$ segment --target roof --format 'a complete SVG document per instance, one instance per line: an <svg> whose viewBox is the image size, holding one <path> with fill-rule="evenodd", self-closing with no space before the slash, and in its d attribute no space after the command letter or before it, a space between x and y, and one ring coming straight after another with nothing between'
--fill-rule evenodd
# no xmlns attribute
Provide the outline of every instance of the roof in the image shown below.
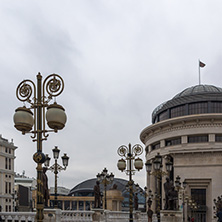
<svg viewBox="0 0 222 222"><path fill-rule="evenodd" d="M94 191L94 187L96 184L97 178L92 178L94 179L89 179L80 183L81 184L76 185L75 187L71 189L69 195L71 195L75 193L75 192ZM117 189L121 191L121 192L125 192L126 186L126 184L129 182L126 180L118 178L114 178L114 180L111 184L107 185L107 190L108 190L115 184L117 185ZM100 185L100 188L101 192L103 191L104 187L101 183Z"/></svg>
<svg viewBox="0 0 222 222"><path fill-rule="evenodd" d="M187 88L186 89L179 93L175 96L172 98L174 99L185 96L188 96L200 94L217 93L222 93L222 88L217 87L212 85L197 85Z"/></svg>
<svg viewBox="0 0 222 222"><path fill-rule="evenodd" d="M161 104L157 107L154 110L152 114L152 121L154 122L155 119L157 115L161 113L165 110L181 105L185 104L198 102L215 101L222 101L222 88L211 85L196 85L185 89L181 92L177 94L170 100Z"/></svg>

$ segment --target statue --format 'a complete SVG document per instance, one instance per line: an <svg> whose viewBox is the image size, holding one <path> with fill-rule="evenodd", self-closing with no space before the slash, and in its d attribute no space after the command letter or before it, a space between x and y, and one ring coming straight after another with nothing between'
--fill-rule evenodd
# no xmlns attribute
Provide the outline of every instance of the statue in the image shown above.
<svg viewBox="0 0 222 222"><path fill-rule="evenodd" d="M94 187L94 207L96 208L100 208L101 204L101 200L100 187L100 182L98 181L96 181L96 185Z"/></svg>
<svg viewBox="0 0 222 222"><path fill-rule="evenodd" d="M45 167L43 167L42 182L43 180L43 192L44 202L44 206L47 207L48 205L48 201L50 197L49 193L48 184L48 178L46 174L47 168Z"/></svg>
<svg viewBox="0 0 222 222"><path fill-rule="evenodd" d="M137 192L134 197L134 204L135 210L138 210L138 199Z"/></svg>
<svg viewBox="0 0 222 222"><path fill-rule="evenodd" d="M165 198L165 203L164 210L168 210L169 208L169 193L173 185L171 180L170 182L169 176L168 178L167 176L166 181L164 184Z"/></svg>
<svg viewBox="0 0 222 222"><path fill-rule="evenodd" d="M152 211L150 207L149 207L147 212L148 218L148 222L152 222L153 211Z"/></svg>
<svg viewBox="0 0 222 222"><path fill-rule="evenodd" d="M168 196L169 200L168 204L169 202L169 208L167 209L172 210L177 210L177 204L178 196L178 192L176 191L174 186L172 186L171 191L170 189Z"/></svg>

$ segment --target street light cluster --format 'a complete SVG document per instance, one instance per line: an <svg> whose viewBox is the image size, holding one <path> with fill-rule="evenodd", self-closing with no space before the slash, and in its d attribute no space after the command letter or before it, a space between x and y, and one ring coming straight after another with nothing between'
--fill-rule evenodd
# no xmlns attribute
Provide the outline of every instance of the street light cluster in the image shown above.
<svg viewBox="0 0 222 222"><path fill-rule="evenodd" d="M44 205L43 204L43 191L42 176L43 172L42 165L46 159L45 155L42 151L42 141L47 139L48 135L47 132L56 132L64 128L67 119L64 108L56 103L49 104L50 101L62 93L64 88L64 82L62 78L57 74L52 74L48 75L42 83L42 75L38 72L37 79L37 85L32 81L28 79L22 81L18 86L16 90L16 95L19 100L24 103L26 102L30 104L30 107L20 107L15 110L14 119L14 125L16 129L22 132L22 134L30 133L34 134L30 137L33 139L33 142L37 142L37 152L33 156L34 161L37 163L37 197L36 218L37 222L42 222L44 217L43 212ZM47 130L45 122L47 122L48 126L52 130Z"/></svg>
<svg viewBox="0 0 222 222"><path fill-rule="evenodd" d="M161 195L160 190L161 190L160 186L161 186L160 182L162 177L164 176L168 176L169 174L172 170L173 164L170 160L170 156L166 156L165 158L166 160L165 164L166 168L166 172L162 169L163 167L163 158L158 152L157 154L152 161L148 160L147 161L145 164L146 166L146 170L149 175L154 175L157 181L157 191L155 201L156 199L156 209L158 220L159 221L160 221L160 217L161 199Z"/></svg>
<svg viewBox="0 0 222 222"><path fill-rule="evenodd" d="M172 170L173 165L171 161L170 162L170 157L168 156L166 156L166 160L167 160L165 164L166 166L166 171L168 172L163 171L162 168L163 166L162 161L162 157L159 153L153 158L155 159L151 161L147 160L146 164L145 162L147 172L152 175L157 176L155 177L162 178L160 177L165 176L169 174ZM152 172L151 173L153 167L154 171Z"/></svg>
<svg viewBox="0 0 222 222"><path fill-rule="evenodd" d="M55 162L53 165L49 166L50 164L50 158L47 153L46 156L46 160L44 164L47 169L48 170L52 171L55 175L55 191L54 189L55 196L55 200L54 207L56 208L58 207L57 190L57 184L58 172L63 171L61 170L66 170L68 163L69 158L66 153L60 158L62 158L62 162L64 167L60 166L57 161L58 161L60 151L56 145L55 148L51 151L53 151L53 155Z"/></svg>
<svg viewBox="0 0 222 222"><path fill-rule="evenodd" d="M148 206L148 208L151 208L152 203L153 199L153 196L152 191L150 188L147 195L147 187L144 187L145 195L145 200L147 200L147 202L146 202ZM145 209L147 208L146 206Z"/></svg>
<svg viewBox="0 0 222 222"><path fill-rule="evenodd" d="M185 181L182 182L182 186L180 180L181 179L179 175L176 177L175 184L176 189L178 192L178 200L180 199L182 200L183 212L183 222L185 222L185 205L187 197L185 197L185 191L187 186L187 182ZM181 197L180 198L180 193L183 196Z"/></svg>
<svg viewBox="0 0 222 222"><path fill-rule="evenodd" d="M139 171L140 170L143 168L143 160L136 156L142 155L141 154L143 153L143 149L141 145L137 144L132 147L131 148L131 144L129 144L128 147L124 145L120 146L117 151L118 155L122 157L118 162L117 165L118 169L123 172L124 170L128 176L129 174L129 183L128 181L129 189L129 221L132 222L133 222L133 188L134 182L132 179L132 175L136 174L135 173L135 169Z"/></svg>
<svg viewBox="0 0 222 222"><path fill-rule="evenodd" d="M43 125L43 130L41 126L41 132L45 138L49 135L44 134L50 131L45 129L45 120L47 121L48 127L52 129L55 132L64 128L67 119L64 108L60 105L55 102L49 105L49 101L54 97L58 96L63 91L64 85L62 78L56 74L52 74L47 77L43 83L43 87L41 84L42 77L40 73L37 76L37 88L32 80L25 80L20 83L17 88L16 93L17 98L21 101L30 103L31 106L28 108L24 106L20 107L15 110L14 119L14 125L16 129L22 132L22 134L28 133L31 131L34 135L33 140L39 132L38 125ZM47 91L48 95L47 97L45 94L44 88ZM32 99L31 97L34 92L34 96ZM33 125L35 130L32 131ZM34 113L30 110L34 109ZM43 88L43 95L42 92L42 86ZM46 107L47 111L45 112Z"/></svg>
<svg viewBox="0 0 222 222"><path fill-rule="evenodd" d="M106 197L107 185L112 183L114 179L114 175L113 173L109 174L108 175L108 171L105 167L102 172L97 174L97 180L104 185L105 196L104 200L105 204L103 205L105 205L105 209L107 209L107 199Z"/></svg>

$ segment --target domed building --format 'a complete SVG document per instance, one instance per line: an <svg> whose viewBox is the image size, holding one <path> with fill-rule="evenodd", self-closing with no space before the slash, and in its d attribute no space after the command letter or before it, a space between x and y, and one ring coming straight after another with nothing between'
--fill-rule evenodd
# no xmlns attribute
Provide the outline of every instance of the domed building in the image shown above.
<svg viewBox="0 0 222 222"><path fill-rule="evenodd" d="M84 181L80 183L70 190L69 194L67 195L72 196L79 200L75 202L73 202L73 206L72 209L76 209L81 210L85 209L86 210L92 209L94 206L94 187L96 184L97 178L92 178L94 179L89 179ZM114 178L114 181L110 184L108 184L106 189L107 191L111 190L114 184L117 186L116 190L120 191L120 193L123 198L121 209L124 211L124 210L128 211L129 207L129 191L127 191L126 186L128 183L128 181L123 179L118 178ZM145 205L145 194L141 187L140 189L139 187L138 195L138 199L139 205L142 211ZM100 183L100 188L101 194L104 193L104 185ZM136 188L134 184L134 188L136 191ZM107 195L107 199L109 198Z"/></svg>
<svg viewBox="0 0 222 222"><path fill-rule="evenodd" d="M179 175L180 179L180 183L185 182L187 185L185 190L180 189L181 197L180 204L184 203L183 212L186 222L188 216L194 217L196 221L203 222L210 221L214 221L214 204L213 200L222 194L222 180L221 176L222 168L222 88L210 85L197 85L188 88L179 93L170 100L159 105L152 113L152 125L148 126L141 132L140 137L141 141L146 145L146 159L149 163L153 163L157 153L162 157L162 171L166 173L166 167L165 163L169 160L173 163L173 168L168 175L162 175L160 180L152 173L154 169L147 173L147 187L154 192L159 190L161 194L161 199L159 205L163 210L165 201L164 184L167 176L174 182ZM195 208L187 204L187 200L193 201ZM156 208L157 201L154 201L152 207L155 212Z"/></svg>

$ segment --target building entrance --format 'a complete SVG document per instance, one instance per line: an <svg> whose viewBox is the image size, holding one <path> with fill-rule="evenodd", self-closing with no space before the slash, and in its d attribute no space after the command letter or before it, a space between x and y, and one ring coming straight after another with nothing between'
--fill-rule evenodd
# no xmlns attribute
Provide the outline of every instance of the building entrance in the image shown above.
<svg viewBox="0 0 222 222"><path fill-rule="evenodd" d="M206 189L191 189L191 196L192 198L195 202L197 207L193 209L192 210L192 206L190 209L190 214L192 219L193 216L194 220L194 221L201 222L206 222Z"/></svg>

